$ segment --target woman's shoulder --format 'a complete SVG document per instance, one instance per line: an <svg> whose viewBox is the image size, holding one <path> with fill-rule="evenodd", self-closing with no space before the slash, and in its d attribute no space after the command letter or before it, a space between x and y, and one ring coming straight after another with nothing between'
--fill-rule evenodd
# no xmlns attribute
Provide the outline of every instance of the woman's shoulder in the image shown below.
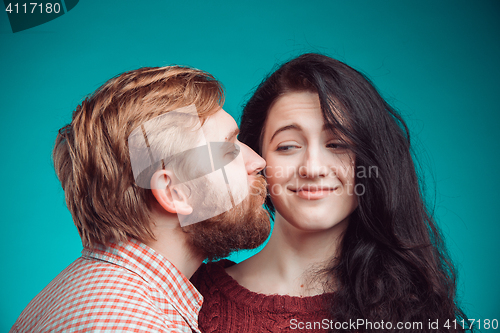
<svg viewBox="0 0 500 333"><path fill-rule="evenodd" d="M236 264L231 261L226 259L222 259L222 260L214 262L203 263L193 275L190 280L194 283L209 276L215 275L225 275L225 269Z"/></svg>
<svg viewBox="0 0 500 333"><path fill-rule="evenodd" d="M295 313L320 312L324 311L325 294L316 296L302 297L273 294L272 295L257 293L250 290L241 285L230 275L226 272L226 268L236 265L233 261L226 260L203 264L193 276L190 280L204 297L204 304L208 305L212 303L231 303L248 310L283 313Z"/></svg>
<svg viewBox="0 0 500 333"><path fill-rule="evenodd" d="M199 268L193 275L190 280L192 283L205 298L205 294L211 290L215 289L219 289L218 287L228 282L230 276L225 272L225 268L229 267L235 264L235 263L229 260L224 259L216 262L203 263Z"/></svg>

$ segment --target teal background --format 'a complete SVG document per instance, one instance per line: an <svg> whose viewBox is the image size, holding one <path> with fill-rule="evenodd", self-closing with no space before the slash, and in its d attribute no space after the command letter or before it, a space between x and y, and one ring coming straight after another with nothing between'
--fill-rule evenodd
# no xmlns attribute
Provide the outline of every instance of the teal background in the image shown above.
<svg viewBox="0 0 500 333"><path fill-rule="evenodd" d="M188 65L209 71L225 84L227 94L225 109L238 119L249 93L275 65L304 52L322 52L343 61L367 74L387 99L402 112L411 129L416 150L425 171L429 197L459 272L459 295L470 319L500 319L499 216L499 117L500 2L459 0L435 1L257 1L237 3L233 1L82 1L69 12L50 22L22 32L12 33L5 12L0 13L0 172L2 179L0 196L1 220L0 331L7 331L30 300L63 269L80 255L81 242L65 204L62 190L53 170L50 156L57 130L70 121L72 111L83 98L116 74L143 66ZM247 253L234 257L240 261Z"/></svg>

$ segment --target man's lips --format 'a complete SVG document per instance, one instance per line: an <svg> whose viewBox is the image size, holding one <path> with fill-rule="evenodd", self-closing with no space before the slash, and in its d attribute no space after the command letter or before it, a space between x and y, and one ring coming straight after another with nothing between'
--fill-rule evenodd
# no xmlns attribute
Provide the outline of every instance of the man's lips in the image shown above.
<svg viewBox="0 0 500 333"><path fill-rule="evenodd" d="M299 188L287 188L292 192L296 194L299 198L310 200L316 200L321 199L329 195L335 191L339 187L321 186L303 186Z"/></svg>

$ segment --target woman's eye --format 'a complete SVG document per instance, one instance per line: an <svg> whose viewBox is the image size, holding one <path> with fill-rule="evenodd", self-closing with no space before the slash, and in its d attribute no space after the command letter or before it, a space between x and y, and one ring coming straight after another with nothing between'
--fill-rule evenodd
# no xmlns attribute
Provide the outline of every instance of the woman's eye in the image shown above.
<svg viewBox="0 0 500 333"><path fill-rule="evenodd" d="M277 147L276 151L283 152L287 152L293 150L291 149L297 148L297 146L291 145L285 145Z"/></svg>
<svg viewBox="0 0 500 333"><path fill-rule="evenodd" d="M346 150L347 147L343 144L338 142L327 143L327 148L337 151L342 151Z"/></svg>

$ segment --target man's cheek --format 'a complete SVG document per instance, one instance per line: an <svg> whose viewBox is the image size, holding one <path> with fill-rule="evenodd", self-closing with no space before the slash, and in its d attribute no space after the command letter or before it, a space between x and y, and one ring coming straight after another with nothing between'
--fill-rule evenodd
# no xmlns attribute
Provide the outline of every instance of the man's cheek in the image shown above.
<svg viewBox="0 0 500 333"><path fill-rule="evenodd" d="M222 168L205 176L204 176L182 184L193 189L205 189L203 193L198 193L192 195L199 198L198 202L190 202L194 212L189 216L178 215L181 227L191 224L203 221L228 211L233 208L231 201L231 194L228 190Z"/></svg>
<svg viewBox="0 0 500 333"><path fill-rule="evenodd" d="M245 166L242 154L240 153L236 158L224 167L225 171L227 177L228 185L231 191L235 205L237 205L243 201L249 194L248 189L250 185L248 182L248 177Z"/></svg>

